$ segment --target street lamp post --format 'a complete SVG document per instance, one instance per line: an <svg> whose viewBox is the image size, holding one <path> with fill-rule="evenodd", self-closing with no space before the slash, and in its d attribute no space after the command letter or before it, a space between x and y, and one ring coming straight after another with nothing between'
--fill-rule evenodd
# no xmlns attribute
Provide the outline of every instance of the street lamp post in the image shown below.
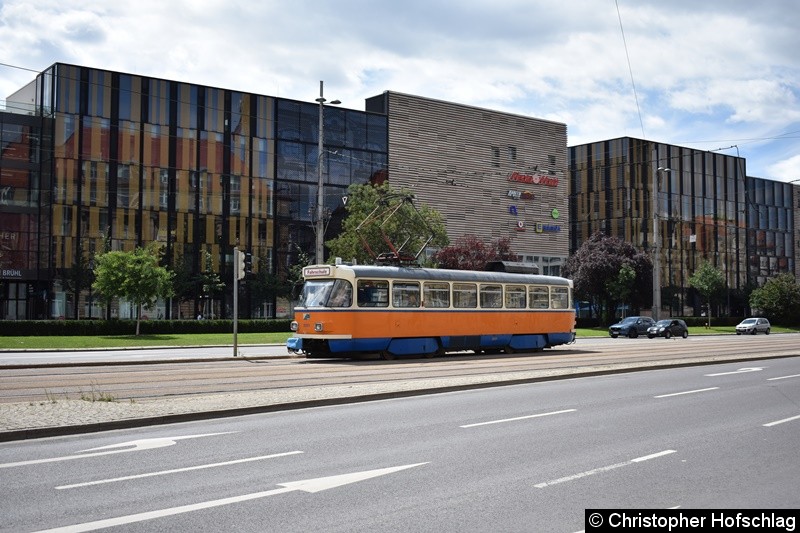
<svg viewBox="0 0 800 533"><path fill-rule="evenodd" d="M658 167L653 176L652 193L651 198L652 206L653 232L653 294L652 298L653 302L652 315L654 320L659 320L661 304L660 269L659 223L658 216L658 202L657 198L660 172L671 172L671 169L666 167Z"/></svg>
<svg viewBox="0 0 800 533"><path fill-rule="evenodd" d="M316 264L320 264L324 262L324 232L325 228L324 219L324 189L323 166L324 134L324 105L326 100L323 96L323 81L320 81L320 96L316 100L319 104L319 120L318 143L318 184L316 214ZM341 103L339 100L334 100L329 103L335 105Z"/></svg>

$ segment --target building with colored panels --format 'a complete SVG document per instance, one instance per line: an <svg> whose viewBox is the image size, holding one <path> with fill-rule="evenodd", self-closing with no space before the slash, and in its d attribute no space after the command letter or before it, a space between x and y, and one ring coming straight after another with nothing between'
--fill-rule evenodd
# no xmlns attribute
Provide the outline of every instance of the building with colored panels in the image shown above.
<svg viewBox="0 0 800 533"><path fill-rule="evenodd" d="M659 268L660 316L699 316L703 311L699 295L689 286L689 279L704 259L725 274L726 300L715 313L742 316L746 311L748 289L763 285L766 280L784 272L797 273L797 251L800 241L795 229L800 200L792 184L746 176L746 161L743 157L625 137L570 147L570 248L573 252L596 231L617 237L650 254Z"/></svg>
<svg viewBox="0 0 800 533"><path fill-rule="evenodd" d="M3 126L0 190L4 190L2 216L2 318L21 318L130 316L131 310L122 306L107 311L92 297L90 286L93 254L105 250L129 250L155 242L162 249L164 264L193 278L202 273L216 273L222 281L232 279L232 258L235 245L253 256L256 268L281 277L301 252L313 247L318 164L324 165L326 203L333 218L350 183L364 183L386 170L386 116L327 106L325 116L324 154L318 151L318 104L57 63L7 100ZM231 286L218 290L197 289L174 302L161 302L149 313L154 317L231 316ZM274 316L276 299L265 296L257 300L246 293L242 316ZM81 297L73 298L75 287L81 287Z"/></svg>

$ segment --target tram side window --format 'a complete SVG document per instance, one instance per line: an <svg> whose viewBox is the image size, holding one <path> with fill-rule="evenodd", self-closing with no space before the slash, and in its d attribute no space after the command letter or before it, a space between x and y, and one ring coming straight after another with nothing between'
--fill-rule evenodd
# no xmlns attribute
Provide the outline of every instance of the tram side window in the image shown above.
<svg viewBox="0 0 800 533"><path fill-rule="evenodd" d="M432 282L426 282L423 287L423 306L431 308L446 308L450 306L450 300L449 283Z"/></svg>
<svg viewBox="0 0 800 533"><path fill-rule="evenodd" d="M502 297L502 285L481 285L480 292L480 303L482 308L501 308L503 300Z"/></svg>
<svg viewBox="0 0 800 533"><path fill-rule="evenodd" d="M460 308L473 308L477 307L477 287L475 284L455 283L453 285L453 307Z"/></svg>
<svg viewBox="0 0 800 533"><path fill-rule="evenodd" d="M506 286L505 295L505 307L512 309L522 309L526 308L526 288L523 286Z"/></svg>
<svg viewBox="0 0 800 533"><path fill-rule="evenodd" d="M407 308L415 308L420 306L420 288L418 283L394 282L392 286L392 301L394 307Z"/></svg>
<svg viewBox="0 0 800 533"><path fill-rule="evenodd" d="M553 287L551 294L551 307L555 309L567 309L569 306L569 289L566 287Z"/></svg>
<svg viewBox="0 0 800 533"><path fill-rule="evenodd" d="M389 285L388 281L376 280L359 280L357 284L357 305L360 307L388 307L389 297Z"/></svg>
<svg viewBox="0 0 800 533"><path fill-rule="evenodd" d="M548 287L540 286L531 286L529 289L529 295L530 307L534 309L548 309L550 304L549 299L549 292Z"/></svg>

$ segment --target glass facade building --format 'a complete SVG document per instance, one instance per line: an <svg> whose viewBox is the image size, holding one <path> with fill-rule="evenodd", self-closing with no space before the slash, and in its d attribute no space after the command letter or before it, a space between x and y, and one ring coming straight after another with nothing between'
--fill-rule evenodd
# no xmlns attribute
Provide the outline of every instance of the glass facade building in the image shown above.
<svg viewBox="0 0 800 533"><path fill-rule="evenodd" d="M56 63L10 98L0 120L3 125L0 189L4 205L0 218L3 270L0 318L69 318L130 316L124 306L106 310L93 301L90 286L93 255L104 250L129 250L156 242L162 249L164 264L193 276L205 271L218 273L226 289L197 294L183 301L161 302L150 313L164 318L193 317L196 313L231 318L232 260L234 246L253 255L255 268L283 278L300 253L313 254L319 164L323 165L325 204L333 232L347 186L367 182L375 175L385 174L387 163L387 118L383 115L326 106L324 152L318 153L319 105L224 89ZM252 295L247 282L240 300L240 317L275 316L285 312L274 298ZM77 286L82 296L73 298Z"/></svg>
<svg viewBox="0 0 800 533"><path fill-rule="evenodd" d="M0 318L11 319L24 319L30 316L47 316L48 276L47 255L39 252L49 250L50 241L49 210L50 197L49 186L51 179L48 167L49 158L39 148L51 141L52 122L30 113L32 107L23 105L16 108L14 113L0 113Z"/></svg>
<svg viewBox="0 0 800 533"><path fill-rule="evenodd" d="M704 258L724 273L728 298L715 313L744 315L748 290L783 272L798 272L800 196L796 185L746 176L745 158L626 137L566 148L566 125L387 91L366 101L366 112L325 105L323 151L319 153L319 104L58 63L9 98L0 114L0 319L131 317L130 305L101 306L90 290L95 253L157 244L165 265L188 280L214 272L225 286L218 289L198 286L147 311L151 318L232 317L233 247L252 254L256 277L240 284L239 317L287 316L290 306L270 288L297 263L315 256L319 167L323 173L326 240L340 233L347 186L389 179L394 186L412 188L419 199L443 213L451 240L468 233L487 239L509 236L522 259L541 264L545 274L559 274L562 261L596 231L618 237L659 258L661 315L699 315L703 305L687 281ZM659 243L653 246L653 220L658 224Z"/></svg>
<svg viewBox="0 0 800 533"><path fill-rule="evenodd" d="M622 239L651 254L657 253L660 276L661 315L678 316L698 316L703 312L702 303L695 290L689 287L689 279L704 259L724 273L727 292L726 300L714 314L745 315L748 289L763 285L766 279L783 272L795 272L793 185L746 176L745 158L626 137L570 147L570 171L571 253L596 231ZM658 225L658 243L654 246L654 220Z"/></svg>

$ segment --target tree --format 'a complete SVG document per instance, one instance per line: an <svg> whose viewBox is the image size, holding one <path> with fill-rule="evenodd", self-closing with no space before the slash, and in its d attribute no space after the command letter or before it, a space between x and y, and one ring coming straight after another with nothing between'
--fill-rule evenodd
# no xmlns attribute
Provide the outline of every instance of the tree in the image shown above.
<svg viewBox="0 0 800 533"><path fill-rule="evenodd" d="M213 315L213 309L208 308L212 301L225 289L225 284L221 279L220 274L213 270L212 255L206 250L203 251L204 263L204 270L199 273L195 276L195 283L206 304L203 312L205 317Z"/></svg>
<svg viewBox="0 0 800 533"><path fill-rule="evenodd" d="M708 320L707 325L711 326L712 302L721 296L725 286L725 280L724 275L720 270L716 268L708 261L704 260L696 271L689 279L689 285L697 290L704 299L708 307Z"/></svg>
<svg viewBox="0 0 800 533"><path fill-rule="evenodd" d="M625 241L597 232L584 242L577 252L568 258L564 266L563 275L573 280L576 297L593 303L598 308L603 320L610 324L617 305L624 302L620 293L620 281L624 281L624 276L621 272L625 264L635 273L628 296L632 307L638 308L651 304L652 272L651 258Z"/></svg>
<svg viewBox="0 0 800 533"><path fill-rule="evenodd" d="M628 263L624 263L620 269L616 277L608 280L605 285L609 295L617 301L622 302L627 301L633 290L636 277L636 272Z"/></svg>
<svg viewBox="0 0 800 533"><path fill-rule="evenodd" d="M173 280L172 282L174 295L180 303L186 302L196 298L198 294L197 284L191 261L187 260L186 255L175 255L174 264L172 269L173 275Z"/></svg>
<svg viewBox="0 0 800 533"><path fill-rule="evenodd" d="M428 244L435 246L444 246L448 244L445 227L440 213L426 205L415 205L413 193L405 190L394 191L387 182L380 185L351 185L348 191L348 200L345 207L347 214L343 224L343 231L339 236L327 242L332 257L341 257L346 260L354 259L360 264L371 264L379 254L398 252L414 256Z"/></svg>
<svg viewBox="0 0 800 533"><path fill-rule="evenodd" d="M457 239L455 243L445 247L435 254L434 261L442 268L461 270L485 270L486 265L491 261L500 260L516 261L520 259L510 249L510 239L506 237L498 239L488 244L474 235L466 235Z"/></svg>
<svg viewBox="0 0 800 533"><path fill-rule="evenodd" d="M800 320L800 288L795 277L790 273L785 273L768 280L763 287L756 289L751 293L749 301L751 307L759 310L777 323L784 325L796 325Z"/></svg>
<svg viewBox="0 0 800 533"><path fill-rule="evenodd" d="M59 277L63 289L65 293L73 295L73 301L75 313L75 318L80 318L79 306L80 294L91 287L93 282L93 274L90 261L85 255L81 254L69 269L64 269L61 273Z"/></svg>
<svg viewBox="0 0 800 533"><path fill-rule="evenodd" d="M140 333L141 310L143 306L151 306L158 297L167 298L173 294L172 283L172 273L165 268L159 265L158 253L154 245L147 248L137 248L132 252L117 251L105 252L96 256L94 289L100 293L102 299L108 303L114 298L123 298L136 305L136 336Z"/></svg>
<svg viewBox="0 0 800 533"><path fill-rule="evenodd" d="M292 284L289 280L282 279L278 276L270 271L270 267L267 255L263 255L258 258L259 269L245 281L250 290L250 295L252 299L253 307L257 305L263 305L267 302L277 298L284 298L289 297L292 291Z"/></svg>

